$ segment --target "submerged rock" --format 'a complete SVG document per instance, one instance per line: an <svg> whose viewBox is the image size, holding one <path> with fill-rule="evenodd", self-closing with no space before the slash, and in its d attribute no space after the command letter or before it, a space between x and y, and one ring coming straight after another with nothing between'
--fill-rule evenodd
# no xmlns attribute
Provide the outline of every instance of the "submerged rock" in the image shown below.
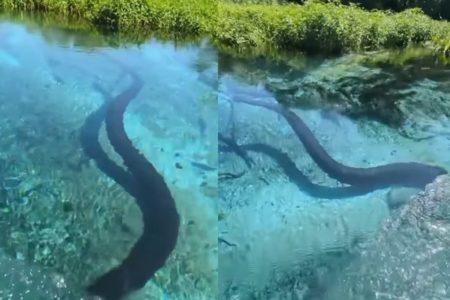
<svg viewBox="0 0 450 300"><path fill-rule="evenodd" d="M394 209L398 208L402 206L410 200L412 196L414 196L418 191L418 190L414 188L398 187L394 187L389 190L389 191L387 195L387 203L390 209Z"/></svg>
<svg viewBox="0 0 450 300"><path fill-rule="evenodd" d="M368 243L362 248L359 257L351 263L348 267L336 274L334 283L330 286L326 296L321 299L391 299L450 299L450 264L448 260L450 245L450 177L446 175L437 178L434 183L428 185L425 191L415 197L396 214L391 217L385 224L383 229L375 240Z"/></svg>
<svg viewBox="0 0 450 300"><path fill-rule="evenodd" d="M382 52L363 54L351 54L339 58L323 59L317 64L318 59L310 58L315 64L297 66L297 70L287 64L281 67L279 63L273 62L272 69L258 75L255 81L254 62L248 62L248 69L244 69L242 61L239 69L232 69L233 74L241 78L253 78L247 80L250 84L261 83L279 101L289 106L318 109L332 109L342 114L355 118L367 118L379 121L393 128L398 129L405 136L416 139L429 138L441 134L450 135L446 117L450 116L450 99L449 88L450 70L447 66L437 63L433 56L424 50L415 52L411 50L412 54L407 52ZM284 72L280 72L279 68L284 68ZM434 124L430 131L430 123ZM245 71L250 75L245 77Z"/></svg>
<svg viewBox="0 0 450 300"><path fill-rule="evenodd" d="M26 300L45 299L83 299L81 289L75 289L69 285L61 275L57 274L36 266L30 266L20 259L13 259L0 251L0 264L2 272L2 278L0 282L0 299L22 299Z"/></svg>

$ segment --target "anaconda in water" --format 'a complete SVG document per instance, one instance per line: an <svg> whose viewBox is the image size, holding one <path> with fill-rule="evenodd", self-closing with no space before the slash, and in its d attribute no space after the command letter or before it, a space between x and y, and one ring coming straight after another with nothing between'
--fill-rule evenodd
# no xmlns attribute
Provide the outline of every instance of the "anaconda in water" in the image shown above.
<svg viewBox="0 0 450 300"><path fill-rule="evenodd" d="M131 100L136 97L143 85L143 81L134 73L130 71L133 81L131 86L113 99L109 105L103 106L88 118L82 130L81 137L82 144L86 154L96 161L97 166L107 175L124 188L136 201L142 212L144 228L141 236L128 255L122 263L103 275L88 287L88 292L108 300L117 300L132 291L142 288L146 283L164 264L176 245L179 227L179 216L176 209L175 202L163 178L150 162L135 148L125 132L123 118L126 109ZM121 156L128 171L122 169L106 156L97 140L102 120L106 114L106 129L109 140L115 151Z"/></svg>
<svg viewBox="0 0 450 300"><path fill-rule="evenodd" d="M364 168L350 167L338 162L332 158L320 144L312 132L299 116L290 110L277 103L239 97L235 101L263 107L276 112L284 117L304 146L309 155L320 168L331 177L341 182L355 186L361 186L373 188L383 188L396 185L401 186L418 188L422 189L440 175L447 174L446 170L440 167L414 162L409 162L393 163L374 167Z"/></svg>

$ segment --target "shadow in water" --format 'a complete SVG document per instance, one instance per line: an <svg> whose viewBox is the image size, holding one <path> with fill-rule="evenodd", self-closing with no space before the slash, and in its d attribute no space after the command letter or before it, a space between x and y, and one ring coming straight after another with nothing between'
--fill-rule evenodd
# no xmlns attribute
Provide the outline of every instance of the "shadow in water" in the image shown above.
<svg viewBox="0 0 450 300"><path fill-rule="evenodd" d="M243 152L248 151L260 153L268 156L276 162L292 182L296 184L298 188L313 197L328 199L340 199L364 195L377 189L373 187L357 186L332 187L322 186L314 183L302 172L298 169L295 163L287 154L272 146L261 143L253 143L238 146ZM235 150L228 146L223 146L218 149L223 152L234 152Z"/></svg>

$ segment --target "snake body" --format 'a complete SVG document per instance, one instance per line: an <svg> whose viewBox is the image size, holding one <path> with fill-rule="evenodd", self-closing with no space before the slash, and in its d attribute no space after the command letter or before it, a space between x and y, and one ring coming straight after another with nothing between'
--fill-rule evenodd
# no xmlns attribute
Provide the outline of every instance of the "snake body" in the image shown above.
<svg viewBox="0 0 450 300"><path fill-rule="evenodd" d="M116 300L121 299L127 294L144 286L164 264L176 245L180 223L175 202L163 178L151 163L135 148L125 132L123 117L128 104L137 96L143 85L142 80L132 72L133 82L131 86L110 101L108 105L104 105L87 119L81 133L81 143L86 154L95 161L99 169L123 187L135 200L142 212L144 228L141 236L131 250L127 257L117 266L101 276L87 288L88 292L108 300ZM102 121L105 117L107 136L114 149L122 158L127 171L123 170L107 157L98 142L98 134Z"/></svg>
<svg viewBox="0 0 450 300"><path fill-rule="evenodd" d="M258 106L274 111L281 115L287 122L300 140L308 153L317 165L326 173L331 177L343 183L349 184L353 186L358 186L374 188L383 188L391 186L399 186L419 188L422 189L440 175L447 174L446 170L440 167L414 162L408 162L394 163L378 166L366 168L360 168L347 166L333 159L320 144L312 132L299 116L292 111L276 103L252 99L241 98L235 98L235 102L240 102Z"/></svg>

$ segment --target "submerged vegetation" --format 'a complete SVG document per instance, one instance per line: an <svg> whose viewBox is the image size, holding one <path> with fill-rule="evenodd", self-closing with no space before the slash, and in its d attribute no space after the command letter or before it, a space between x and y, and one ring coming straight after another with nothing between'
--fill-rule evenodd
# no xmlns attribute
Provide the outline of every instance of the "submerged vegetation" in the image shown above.
<svg viewBox="0 0 450 300"><path fill-rule="evenodd" d="M179 0L157 0L153 1L139 0L122 1L102 0L21 0L17 1L0 0L0 7L4 10L39 12L63 16L69 19L80 19L103 32L112 32L136 36L140 39L156 32L177 38L209 36L219 48L227 52L250 53L266 53L273 50L278 51L300 50L309 53L337 54L349 51L362 51L386 48L402 48L416 44L422 45L431 42L440 51L445 53L445 45L450 36L450 22L434 20L427 16L418 8L407 9L399 13L377 10L369 11L352 4L346 5L333 1L306 1L302 4L294 3L281 4L277 1L267 0L222 1L208 0L183 1Z"/></svg>

